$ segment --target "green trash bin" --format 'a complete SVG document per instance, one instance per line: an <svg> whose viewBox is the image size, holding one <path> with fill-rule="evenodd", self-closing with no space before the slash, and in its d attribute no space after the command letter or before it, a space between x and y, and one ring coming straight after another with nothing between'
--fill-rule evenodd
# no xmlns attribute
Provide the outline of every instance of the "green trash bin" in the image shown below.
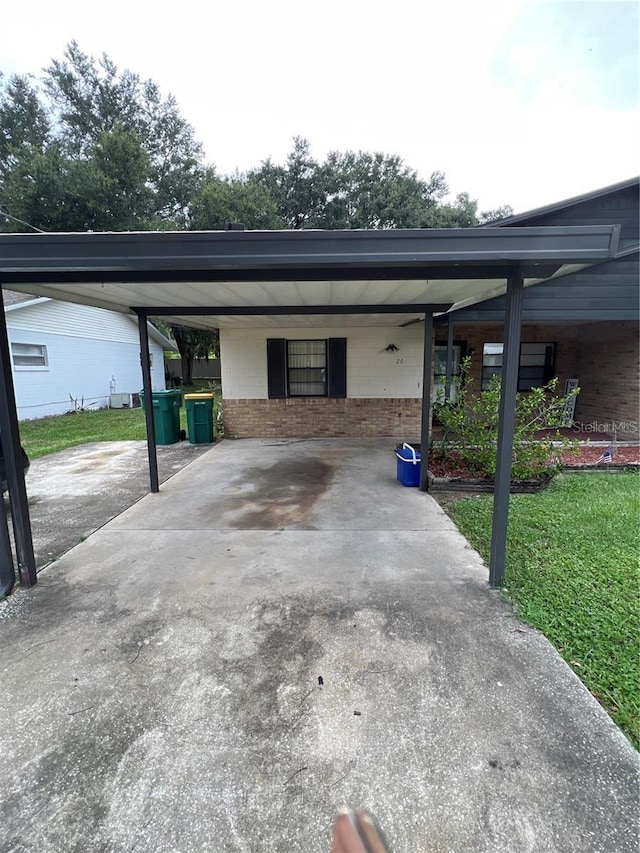
<svg viewBox="0 0 640 853"><path fill-rule="evenodd" d="M177 390L152 391L152 400L154 419L155 442L160 445L168 445L178 442L180 437L180 408L182 404L182 391ZM140 399L143 410L145 405L144 393L140 391Z"/></svg>
<svg viewBox="0 0 640 853"><path fill-rule="evenodd" d="M193 444L210 443L214 442L213 417L213 407L214 395L210 393L194 393L184 395L187 420L187 429L189 442Z"/></svg>

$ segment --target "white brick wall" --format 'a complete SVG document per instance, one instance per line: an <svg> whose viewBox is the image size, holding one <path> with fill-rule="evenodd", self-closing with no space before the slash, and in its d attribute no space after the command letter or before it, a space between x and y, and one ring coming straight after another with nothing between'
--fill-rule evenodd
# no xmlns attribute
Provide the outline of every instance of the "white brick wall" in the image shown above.
<svg viewBox="0 0 640 853"><path fill-rule="evenodd" d="M267 381L266 338L305 339L325 339L331 337L347 337L347 394L349 398L416 398L422 396L423 324L416 324L405 329L397 327L337 327L246 329L238 330L220 329L220 338L223 396L228 399L264 399L268 398ZM397 352L388 352L384 349L393 342L398 348Z"/></svg>

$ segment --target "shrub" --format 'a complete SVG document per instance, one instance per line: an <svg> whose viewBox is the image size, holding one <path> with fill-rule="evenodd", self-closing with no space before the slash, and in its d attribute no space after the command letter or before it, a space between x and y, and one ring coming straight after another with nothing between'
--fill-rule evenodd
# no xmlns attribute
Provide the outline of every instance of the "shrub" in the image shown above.
<svg viewBox="0 0 640 853"><path fill-rule="evenodd" d="M468 469L478 476L491 477L495 475L501 387L501 376L492 376L485 390L473 393L470 387L470 360L468 356L462 363L455 401L449 400L434 404L434 414L442 424L442 436L435 449L444 459L454 450ZM512 467L512 477L517 480L534 479L559 470L561 453L576 447L577 443L562 436L558 430L562 424L567 399L577 395L580 389L574 389L567 397L557 396L556 391L558 381L556 377L543 387L535 388L525 394L516 393L516 413ZM535 435L539 430L556 430L542 440L535 440Z"/></svg>

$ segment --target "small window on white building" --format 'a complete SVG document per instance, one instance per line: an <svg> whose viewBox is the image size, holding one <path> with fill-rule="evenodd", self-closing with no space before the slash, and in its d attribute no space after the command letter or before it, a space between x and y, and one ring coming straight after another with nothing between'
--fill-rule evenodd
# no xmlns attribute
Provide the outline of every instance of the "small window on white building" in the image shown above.
<svg viewBox="0 0 640 853"><path fill-rule="evenodd" d="M15 368L42 368L48 366L48 358L46 345L19 343L11 342L11 351Z"/></svg>

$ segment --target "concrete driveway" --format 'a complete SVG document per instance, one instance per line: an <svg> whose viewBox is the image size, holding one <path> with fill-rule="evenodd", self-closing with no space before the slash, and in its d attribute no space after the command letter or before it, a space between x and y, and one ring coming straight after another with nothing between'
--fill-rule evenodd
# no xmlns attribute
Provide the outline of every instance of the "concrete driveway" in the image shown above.
<svg viewBox="0 0 640 853"><path fill-rule="evenodd" d="M332 815L345 804L370 809L385 829L394 851L637 851L638 755L543 637L521 625L497 593L488 590L486 567L431 498L396 482L392 440L322 440L312 441L224 441L171 478L157 495L148 495L45 569L34 591L20 592L0 606L2 763L0 767L0 850L12 851L328 851Z"/></svg>
<svg viewBox="0 0 640 853"><path fill-rule="evenodd" d="M146 441L114 441L89 443L67 449L32 460L26 482L36 565L39 569L65 552L129 507L149 491L148 459ZM157 448L159 477L161 484L208 449L209 445L193 445L185 441ZM9 509L8 498L5 494L5 507Z"/></svg>

